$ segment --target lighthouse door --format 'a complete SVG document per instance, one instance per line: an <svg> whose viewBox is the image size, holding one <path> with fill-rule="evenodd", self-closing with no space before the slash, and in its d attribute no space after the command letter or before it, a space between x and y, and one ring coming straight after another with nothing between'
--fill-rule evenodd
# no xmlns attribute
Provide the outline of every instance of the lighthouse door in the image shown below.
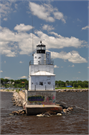
<svg viewBox="0 0 89 135"><path fill-rule="evenodd" d="M44 80L44 76L39 76L39 90L45 90Z"/></svg>

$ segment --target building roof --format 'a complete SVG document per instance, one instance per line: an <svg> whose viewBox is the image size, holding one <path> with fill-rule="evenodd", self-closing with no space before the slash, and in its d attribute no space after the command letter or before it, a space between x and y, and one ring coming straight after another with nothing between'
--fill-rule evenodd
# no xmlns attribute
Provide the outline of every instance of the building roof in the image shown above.
<svg viewBox="0 0 89 135"><path fill-rule="evenodd" d="M39 45L36 46L39 47L45 47L45 46L42 42L41 40Z"/></svg>
<svg viewBox="0 0 89 135"><path fill-rule="evenodd" d="M45 47L45 45L41 44L42 45L37 45L37 47Z"/></svg>
<svg viewBox="0 0 89 135"><path fill-rule="evenodd" d="M36 72L30 75L33 76L55 76L55 74L44 71L40 71Z"/></svg>

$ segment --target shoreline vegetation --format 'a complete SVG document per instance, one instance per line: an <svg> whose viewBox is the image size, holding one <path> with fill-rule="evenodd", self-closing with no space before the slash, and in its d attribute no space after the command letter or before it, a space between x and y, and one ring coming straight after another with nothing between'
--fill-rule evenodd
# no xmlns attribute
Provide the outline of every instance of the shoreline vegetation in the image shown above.
<svg viewBox="0 0 89 135"><path fill-rule="evenodd" d="M55 87L56 89L60 89L61 88L62 89L69 88L67 89L71 88L72 90L72 88L76 89L79 88L79 89L83 88L85 88L83 89L88 88L88 81L84 80L86 81L83 81L79 80L73 81L66 80L65 82L60 80L59 81L55 81ZM0 78L1 80L0 79L1 83L0 81L0 87L10 88L14 88L18 89L19 88L23 88L21 89L26 88L24 89L28 88L28 80L26 79L12 80L14 79L6 79Z"/></svg>

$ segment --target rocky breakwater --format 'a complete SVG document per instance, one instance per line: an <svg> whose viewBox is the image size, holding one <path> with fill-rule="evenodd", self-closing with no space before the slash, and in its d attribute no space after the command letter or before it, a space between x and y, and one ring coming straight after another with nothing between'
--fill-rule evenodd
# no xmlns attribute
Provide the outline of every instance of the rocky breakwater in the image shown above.
<svg viewBox="0 0 89 135"><path fill-rule="evenodd" d="M21 106L25 109L26 102L25 99L25 92L20 91L18 92L14 92L13 95L12 102L13 100L13 105L20 106Z"/></svg>
<svg viewBox="0 0 89 135"><path fill-rule="evenodd" d="M70 114L73 110L73 107L66 107L63 105L61 105L57 104L57 107L58 105L60 109L59 110L53 109L55 110L51 110L41 114L38 114L35 116L40 117L49 117L54 115L61 116L66 114Z"/></svg>
<svg viewBox="0 0 89 135"><path fill-rule="evenodd" d="M56 89L57 92L87 92L89 90L87 89Z"/></svg>
<svg viewBox="0 0 89 135"><path fill-rule="evenodd" d="M50 108L47 112L47 108L45 111L44 110L42 114L38 114L35 116L42 117L49 117L53 115L57 115L61 116L62 115L71 113L72 110L73 112L73 107L67 107L63 105L57 104L56 103L56 107L52 108ZM25 107L26 103L25 98L25 92L19 91L19 94L18 92L14 92L13 95L12 102L13 100L13 105L17 106L21 106L24 108L22 110L14 111L9 115L21 115L26 114L26 108Z"/></svg>
<svg viewBox="0 0 89 135"><path fill-rule="evenodd" d="M25 114L26 113L25 108L26 103L25 98L25 93L21 91L17 92L14 92L13 95L12 99L14 107L15 106L19 106L24 108L22 110L14 111L11 113L15 115L15 114L19 115L17 114ZM11 115L11 114L10 113L10 115Z"/></svg>

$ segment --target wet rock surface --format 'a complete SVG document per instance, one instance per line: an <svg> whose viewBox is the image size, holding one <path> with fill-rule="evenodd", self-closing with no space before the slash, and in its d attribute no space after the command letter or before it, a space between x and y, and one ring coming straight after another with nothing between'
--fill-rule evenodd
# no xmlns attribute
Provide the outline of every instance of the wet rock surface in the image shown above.
<svg viewBox="0 0 89 135"><path fill-rule="evenodd" d="M63 105L58 105L62 107L62 108L61 112L57 110L56 112L56 110L52 111L51 110L41 114L37 114L36 116L41 117L49 117L55 115L60 116L64 114L69 114L73 111L73 107L67 107Z"/></svg>
<svg viewBox="0 0 89 135"><path fill-rule="evenodd" d="M19 93L15 92L13 94L12 101L14 106L17 106L22 107L20 106L24 107L25 103L26 103L24 99L21 97Z"/></svg>
<svg viewBox="0 0 89 135"><path fill-rule="evenodd" d="M26 114L26 111L22 109L23 110L14 111L9 115L21 115Z"/></svg>
<svg viewBox="0 0 89 135"><path fill-rule="evenodd" d="M17 92L14 92L13 95L12 101L14 106L22 106L22 100L20 96Z"/></svg>

